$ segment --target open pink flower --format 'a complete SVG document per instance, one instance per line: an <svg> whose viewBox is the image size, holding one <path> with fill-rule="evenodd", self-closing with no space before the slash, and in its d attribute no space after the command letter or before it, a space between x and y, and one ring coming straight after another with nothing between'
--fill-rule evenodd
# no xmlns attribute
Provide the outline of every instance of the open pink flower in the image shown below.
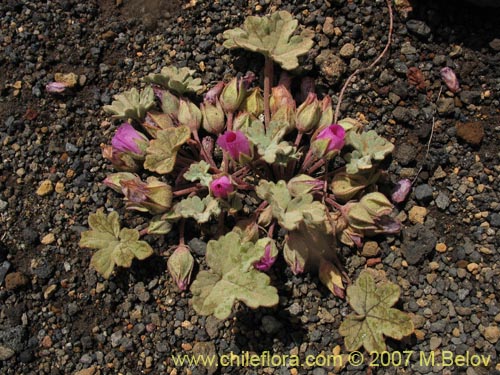
<svg viewBox="0 0 500 375"><path fill-rule="evenodd" d="M210 191L211 189L213 195L218 198L227 198L229 194L230 193L234 191L234 187L230 180L228 176L221 176L221 177L214 179L210 184Z"/></svg>
<svg viewBox="0 0 500 375"><path fill-rule="evenodd" d="M341 150L344 145L345 141L345 131L343 127L337 124L331 124L331 125L320 131L315 140L328 140L329 142L326 151L329 152L337 150Z"/></svg>
<svg viewBox="0 0 500 375"><path fill-rule="evenodd" d="M148 144L148 140L146 136L139 132L134 129L131 124L127 123L123 123L117 130L111 142L112 146L116 151L132 153L138 155L143 155Z"/></svg>
<svg viewBox="0 0 500 375"><path fill-rule="evenodd" d="M251 156L250 144L246 136L241 131L235 130L237 131L227 131L218 138L217 143L224 151L228 152L231 157L235 160L239 160L239 155L243 154Z"/></svg>

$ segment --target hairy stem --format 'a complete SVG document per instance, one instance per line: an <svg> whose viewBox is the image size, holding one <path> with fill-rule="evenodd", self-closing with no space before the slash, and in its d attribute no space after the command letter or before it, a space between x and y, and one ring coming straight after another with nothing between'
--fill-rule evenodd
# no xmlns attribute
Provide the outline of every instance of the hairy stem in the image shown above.
<svg viewBox="0 0 500 375"><path fill-rule="evenodd" d="M271 116L270 109L270 102L271 86L273 79L273 62L270 58L266 56L265 58L264 77L264 106L265 124L266 130L269 125Z"/></svg>
<svg viewBox="0 0 500 375"><path fill-rule="evenodd" d="M344 84L340 92L338 101L335 110L334 119L334 123L337 123L340 111L340 107L342 102L344 93L346 89L357 74L361 72L366 71L370 69L376 65L382 58L388 50L391 44L392 35L393 29L393 15L391 3L392 0L386 0L387 5L389 14L389 22L388 39L386 44L383 50L377 58L368 66L364 68L360 68L355 70L348 78Z"/></svg>

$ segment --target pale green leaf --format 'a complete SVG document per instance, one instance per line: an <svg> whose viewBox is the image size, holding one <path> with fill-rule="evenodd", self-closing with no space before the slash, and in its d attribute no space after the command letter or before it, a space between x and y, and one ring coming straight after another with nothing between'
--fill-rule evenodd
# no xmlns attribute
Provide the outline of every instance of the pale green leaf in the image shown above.
<svg viewBox="0 0 500 375"><path fill-rule="evenodd" d="M210 196L206 196L206 197L202 199L196 195L192 197L186 198L176 204L175 208L175 212L185 218L191 218L195 219L199 223L204 223L208 221L211 217L219 215L221 211L217 200Z"/></svg>
<svg viewBox="0 0 500 375"><path fill-rule="evenodd" d="M201 78L193 78L192 75L195 71L186 67L180 68L180 69L174 66L163 67L160 73L153 73L148 75L144 80L147 82L157 84L180 95L190 92L196 93L198 94L202 92L204 88L201 84Z"/></svg>
<svg viewBox="0 0 500 375"><path fill-rule="evenodd" d="M175 165L177 152L180 148L190 137L190 131L188 127L184 126L178 126L180 127L166 129L162 130L158 130L156 134L157 138L150 141L149 145L146 151L146 156L144 164L145 169L162 174L166 174L172 171Z"/></svg>
<svg viewBox="0 0 500 375"><path fill-rule="evenodd" d="M188 170L184 174L184 178L188 181L194 182L195 181L200 181L201 184L208 187L212 179L212 175L208 173L210 166L209 164L202 160L202 161L195 163L191 164Z"/></svg>
<svg viewBox="0 0 500 375"><path fill-rule="evenodd" d="M151 108L155 103L154 93L151 87L147 86L139 93L137 89L133 88L120 94L115 95L114 100L111 105L107 105L102 108L107 112L113 114L113 117L124 119L132 118L139 121L143 120L146 114L147 110Z"/></svg>
<svg viewBox="0 0 500 375"><path fill-rule="evenodd" d="M120 226L117 213L113 212L106 216L101 208L94 214L90 214L88 219L91 230L82 233L81 239L78 245L99 250L92 257L91 262L91 266L105 278L109 278L113 270L115 265L123 267L130 267L133 259L136 258L142 260L152 255L153 250L147 242L139 240L140 236L138 231L133 229L124 228L120 230Z"/></svg>
<svg viewBox="0 0 500 375"><path fill-rule="evenodd" d="M223 35L225 40L224 46L228 48L243 48L247 50L260 53L276 62L285 70L293 70L299 66L298 57L307 54L313 45L313 32L309 30L303 30L301 34L293 36L298 25L298 21L294 19L291 14L285 11L280 11L268 16L261 17L253 16L247 17L242 28L237 28L225 31Z"/></svg>
<svg viewBox="0 0 500 375"><path fill-rule="evenodd" d="M412 321L408 315L392 307L399 299L400 289L397 285L387 282L377 285L369 272L363 271L354 284L350 285L347 289L347 299L356 314L350 314L342 323L339 328L339 333L345 337L345 343L347 350L352 351L358 350L363 345L368 352L377 352L381 353L386 350L384 337L389 337L399 340L413 333L414 329Z"/></svg>
<svg viewBox="0 0 500 375"><path fill-rule="evenodd" d="M265 274L256 270L253 264L260 259L263 253L262 244L242 243L238 234L231 232L216 241L212 240L208 242L206 254L207 263L210 267L211 271L201 271L191 286L191 290L193 294L193 308L202 315L213 315L219 319L226 319L230 314L233 306L237 301L241 301L251 308L275 306L278 302L278 296L276 288L270 286L270 278Z"/></svg>
<svg viewBox="0 0 500 375"><path fill-rule="evenodd" d="M319 224L325 221L325 206L319 202L315 201L311 194L305 194L296 197L292 197L285 181L281 180L276 183L268 182L262 179L256 189L257 195L262 199L268 201L272 209L273 216L283 228L290 230L294 230L298 228L299 224L303 222L308 225L314 225Z"/></svg>
<svg viewBox="0 0 500 375"><path fill-rule="evenodd" d="M355 150L351 153L346 155L346 159L348 162L346 169L347 173L351 174L355 174L361 171L372 169L372 161L380 161L393 151L394 147L392 143L380 136L373 130L366 132L359 132L352 130L346 134L346 144L352 146Z"/></svg>

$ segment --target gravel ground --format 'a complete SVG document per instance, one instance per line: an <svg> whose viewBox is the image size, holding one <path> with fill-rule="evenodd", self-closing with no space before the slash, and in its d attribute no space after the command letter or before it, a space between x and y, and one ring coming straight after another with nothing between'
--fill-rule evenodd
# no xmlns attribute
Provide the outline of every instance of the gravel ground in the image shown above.
<svg viewBox="0 0 500 375"><path fill-rule="evenodd" d="M173 236L149 241L159 254L105 282L89 268L90 250L78 248L79 234L86 229L88 214L103 206L120 210L127 225L141 227L144 219L124 210L120 198L100 184L109 168L100 153L100 144L109 142L115 127L101 109L118 92L141 85L140 78L168 64L192 67L206 84L249 70L260 73L262 61L242 52L230 53L221 46L223 30L240 25L247 14L259 15L278 9L290 10L306 27L316 30L316 45L304 61L303 68L316 78L320 89L336 98L343 80L357 67L374 59L387 38L388 16L384 1L305 0L220 1L174 1L98 0L78 2L74 0L35 1L7 0L0 2L0 145L0 374L179 374L183 373L302 374L323 375L336 370L330 367L290 369L283 367L236 368L175 368L170 354L269 352L302 356L330 352L343 342L337 331L342 317L351 311L345 302L331 296L314 275L292 276L281 259L272 278L280 293L279 308L251 311L241 306L227 322L197 316L188 303L189 293L180 293L165 272L163 253L173 241ZM403 289L399 307L411 314L417 330L414 336L400 343L389 341L390 351L414 350L409 366L376 368L346 366L341 374L500 374L500 275L498 246L500 242L499 159L500 11L457 2L419 1L410 15L395 13L394 37L389 53L375 69L361 75L347 92L341 112L346 116L357 116L366 126L393 140L398 148L388 166L388 178L394 182L403 177L416 179L410 200L398 208L405 227L400 236L378 238L361 252L341 248L349 272L354 278L373 256L382 258L376 266ZM443 351L491 356L489 366L426 366L419 363L419 350L429 354L433 349L438 359ZM69 94L50 96L43 87L58 73L75 73L78 77L76 86ZM438 71L448 65L458 76L462 90L454 95L444 87ZM199 257L203 256L207 238L193 238L189 244ZM416 69L423 75L415 80Z"/></svg>

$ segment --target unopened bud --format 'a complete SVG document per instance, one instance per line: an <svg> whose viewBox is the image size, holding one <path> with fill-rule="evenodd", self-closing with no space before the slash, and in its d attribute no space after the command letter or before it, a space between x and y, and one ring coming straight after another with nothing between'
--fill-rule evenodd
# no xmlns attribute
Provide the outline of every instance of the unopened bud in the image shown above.
<svg viewBox="0 0 500 375"><path fill-rule="evenodd" d="M259 88L254 88L251 92L245 99L242 104L242 110L247 112L251 114L256 117L262 114L264 110L264 101Z"/></svg>
<svg viewBox="0 0 500 375"><path fill-rule="evenodd" d="M179 289L183 291L187 289L191 279L191 275L194 265L194 259L192 255L188 246L184 245L179 245L172 254L169 258L167 262L167 268L173 279L176 283Z"/></svg>
<svg viewBox="0 0 500 375"><path fill-rule="evenodd" d="M226 113L234 113L240 106L242 102L246 96L246 91L244 81L240 78L235 77L225 86L221 94L220 98L221 104L223 108Z"/></svg>
<svg viewBox="0 0 500 375"><path fill-rule="evenodd" d="M192 132L197 132L200 127L202 119L202 114L199 108L193 103L187 100L180 99L179 106L178 119L180 124L187 126L191 129Z"/></svg>
<svg viewBox="0 0 500 375"><path fill-rule="evenodd" d="M317 126L320 119L320 104L315 93L310 93L305 101L297 108L296 117L296 128L300 131L298 132L307 133L314 129Z"/></svg>
<svg viewBox="0 0 500 375"><path fill-rule="evenodd" d="M217 135L224 131L225 125L225 117L224 112L220 103L217 98L214 105L208 101L201 104L201 111L203 120L202 123L203 129L210 133Z"/></svg>

